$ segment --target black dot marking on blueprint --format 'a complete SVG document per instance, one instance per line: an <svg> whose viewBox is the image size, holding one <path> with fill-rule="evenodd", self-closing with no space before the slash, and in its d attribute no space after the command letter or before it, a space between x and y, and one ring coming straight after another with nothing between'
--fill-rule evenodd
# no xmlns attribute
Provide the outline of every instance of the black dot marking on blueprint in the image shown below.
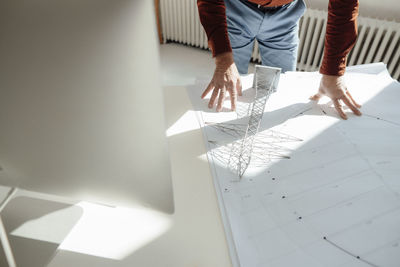
<svg viewBox="0 0 400 267"><path fill-rule="evenodd" d="M400 126L400 123L392 121L387 120L383 118L378 117L371 115L367 114L363 114L364 116L369 117L374 119L379 120L392 124L399 126Z"/></svg>
<svg viewBox="0 0 400 267"><path fill-rule="evenodd" d="M358 255L356 255L349 251L345 249L339 245L328 239L326 238L328 237L324 236L323 239L333 246L345 253L359 260L372 267L381 267L379 266L374 264L364 259L363 259Z"/></svg>

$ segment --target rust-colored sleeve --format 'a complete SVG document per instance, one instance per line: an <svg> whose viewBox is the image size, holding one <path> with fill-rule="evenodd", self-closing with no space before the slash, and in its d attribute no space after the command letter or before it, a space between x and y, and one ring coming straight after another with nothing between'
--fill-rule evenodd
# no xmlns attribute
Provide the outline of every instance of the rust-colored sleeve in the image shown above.
<svg viewBox="0 0 400 267"><path fill-rule="evenodd" d="M324 55L321 67L320 68L320 73L330 75L343 75L345 71L347 60L347 55L354 45L356 41L357 35L358 0L330 0L328 10L328 19L326 31Z"/></svg>
<svg viewBox="0 0 400 267"><path fill-rule="evenodd" d="M225 5L223 0L197 0L198 7L200 20L204 28L208 38L208 43L214 57L219 54L232 51L228 35L226 18Z"/></svg>

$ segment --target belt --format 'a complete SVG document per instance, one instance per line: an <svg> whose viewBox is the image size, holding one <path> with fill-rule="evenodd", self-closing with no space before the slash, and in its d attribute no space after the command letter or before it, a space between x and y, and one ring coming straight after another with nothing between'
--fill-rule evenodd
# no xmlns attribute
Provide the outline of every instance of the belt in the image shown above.
<svg viewBox="0 0 400 267"><path fill-rule="evenodd" d="M266 13L275 13L277 11L290 5L293 1L287 4L286 4L279 6L264 6L260 5L247 1L247 3L261 11L261 12ZM297 0L293 0L295 1Z"/></svg>

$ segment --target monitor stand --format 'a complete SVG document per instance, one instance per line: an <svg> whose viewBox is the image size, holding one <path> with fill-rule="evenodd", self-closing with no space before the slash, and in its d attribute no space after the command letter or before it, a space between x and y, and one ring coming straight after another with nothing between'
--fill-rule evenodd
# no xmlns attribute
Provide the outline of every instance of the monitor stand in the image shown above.
<svg viewBox="0 0 400 267"><path fill-rule="evenodd" d="M16 267L16 263L13 254L12 249L9 242L6 230L3 223L1 216L1 213L6 206L9 201L10 201L17 191L17 187L12 187L14 188L11 188L4 200L1 202L0 207L0 238L1 242L7 262L9 267Z"/></svg>

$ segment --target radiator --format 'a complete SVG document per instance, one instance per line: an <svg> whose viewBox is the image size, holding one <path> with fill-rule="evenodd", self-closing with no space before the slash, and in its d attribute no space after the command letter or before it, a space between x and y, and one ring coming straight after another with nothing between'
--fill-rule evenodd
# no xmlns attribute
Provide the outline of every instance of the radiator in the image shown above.
<svg viewBox="0 0 400 267"><path fill-rule="evenodd" d="M358 17L358 39L356 45L349 54L348 59L348 66L375 62L384 62L387 66L389 71L394 79L400 80L400 23L389 21L363 17ZM208 50L207 37L200 22L197 7L196 0L160 0L160 12L164 42L176 42ZM318 69L323 57L324 39L327 16L327 12L318 10L308 9L300 21L299 36L299 48L297 64L297 69L301 71L314 71ZM255 42L252 57L252 61L261 63L257 42Z"/></svg>

